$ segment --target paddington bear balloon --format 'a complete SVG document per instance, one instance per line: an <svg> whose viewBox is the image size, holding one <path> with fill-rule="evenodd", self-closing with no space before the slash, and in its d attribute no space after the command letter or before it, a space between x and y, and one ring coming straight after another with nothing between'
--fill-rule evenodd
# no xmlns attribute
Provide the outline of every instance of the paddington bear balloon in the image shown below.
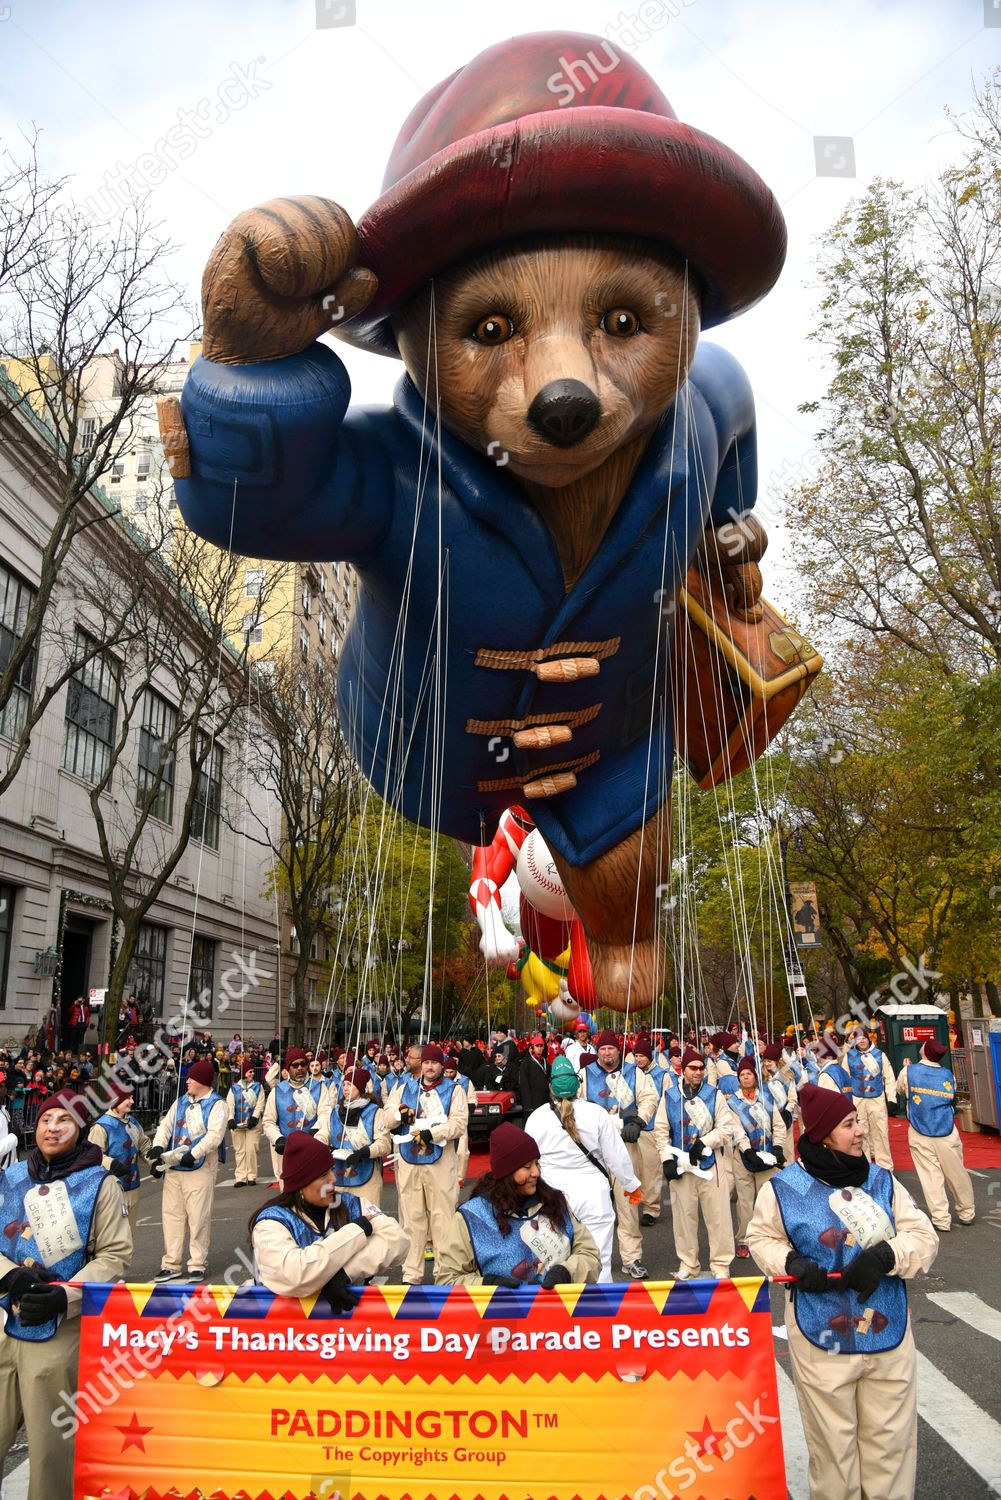
<svg viewBox="0 0 1001 1500"><path fill-rule="evenodd" d="M794 703L820 659L759 600L764 534L749 514L756 492L755 421L748 379L729 354L698 336L752 306L776 281L785 255L785 224L771 191L733 150L677 118L664 94L630 55L610 59L598 37L559 31L517 38L488 49L425 95L402 125L379 197L356 226L328 197L282 198L239 215L217 244L205 272L203 357L192 367L181 400L163 410L165 445L185 521L210 540L259 558L348 560L360 585L339 671L341 715L363 771L409 817L476 846L510 802L528 803L585 929L599 1002L623 1009L652 1002L662 987L655 892L667 864L671 768L676 747L704 786L750 762ZM390 409L352 409L345 368L318 336L330 332L360 347L401 358L405 371Z"/></svg>

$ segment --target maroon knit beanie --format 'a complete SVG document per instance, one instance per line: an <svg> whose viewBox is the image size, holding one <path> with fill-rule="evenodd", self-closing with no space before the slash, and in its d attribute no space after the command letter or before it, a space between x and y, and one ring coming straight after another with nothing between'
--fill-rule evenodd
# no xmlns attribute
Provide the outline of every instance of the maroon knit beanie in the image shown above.
<svg viewBox="0 0 1001 1500"><path fill-rule="evenodd" d="M512 1123L505 1122L494 1129L489 1138L490 1170L495 1180L509 1176L519 1168L537 1159L540 1154L537 1142L525 1131Z"/></svg>
<svg viewBox="0 0 1001 1500"><path fill-rule="evenodd" d="M324 1176L333 1166L333 1157L330 1147L307 1132L293 1131L288 1135L282 1160L282 1187L284 1192L295 1191Z"/></svg>
<svg viewBox="0 0 1001 1500"><path fill-rule="evenodd" d="M799 1093L802 1129L807 1138L815 1144L820 1144L842 1120L856 1111L856 1105L854 1099L839 1092L807 1083L803 1085Z"/></svg>

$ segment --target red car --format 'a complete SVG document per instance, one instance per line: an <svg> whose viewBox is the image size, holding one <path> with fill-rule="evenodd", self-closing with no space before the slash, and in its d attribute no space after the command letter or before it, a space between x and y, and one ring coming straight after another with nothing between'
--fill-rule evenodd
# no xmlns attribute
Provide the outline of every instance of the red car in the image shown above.
<svg viewBox="0 0 1001 1500"><path fill-rule="evenodd" d="M470 1141L487 1139L495 1127L504 1121L518 1119L524 1112L522 1107L517 1101L517 1096L510 1090L477 1091L477 1102L475 1106L470 1105L468 1132Z"/></svg>

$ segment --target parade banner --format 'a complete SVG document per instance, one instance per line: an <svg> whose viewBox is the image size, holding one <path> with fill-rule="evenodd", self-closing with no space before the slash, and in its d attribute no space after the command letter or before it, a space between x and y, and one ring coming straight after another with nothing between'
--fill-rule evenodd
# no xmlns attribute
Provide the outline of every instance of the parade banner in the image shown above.
<svg viewBox="0 0 1001 1500"><path fill-rule="evenodd" d="M666 1500L685 1495L713 1500L786 1500L768 1281L746 1278L730 1281L624 1283L560 1289L368 1286L351 1315L332 1317L323 1298L280 1299L262 1288L99 1286L85 1288L78 1389L55 1416L57 1425L77 1432L74 1500L162 1500L165 1495L223 1500L451 1500L578 1500Z"/></svg>

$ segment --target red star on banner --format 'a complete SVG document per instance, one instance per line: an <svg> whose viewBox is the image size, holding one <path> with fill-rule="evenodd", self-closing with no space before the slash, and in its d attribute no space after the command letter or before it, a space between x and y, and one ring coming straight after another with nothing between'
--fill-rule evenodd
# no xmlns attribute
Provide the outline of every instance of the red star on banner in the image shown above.
<svg viewBox="0 0 1001 1500"><path fill-rule="evenodd" d="M688 1435L699 1445L699 1456L706 1454L714 1454L717 1449L717 1441L725 1436L725 1430L714 1430L708 1415L705 1419L703 1429L699 1432L688 1431Z"/></svg>
<svg viewBox="0 0 1001 1500"><path fill-rule="evenodd" d="M137 1413L134 1411L130 1422L127 1426L117 1426L117 1430L125 1436L122 1446L122 1453L131 1446L136 1446L141 1452L145 1453L144 1437L153 1430L152 1426L148 1427L140 1426Z"/></svg>

